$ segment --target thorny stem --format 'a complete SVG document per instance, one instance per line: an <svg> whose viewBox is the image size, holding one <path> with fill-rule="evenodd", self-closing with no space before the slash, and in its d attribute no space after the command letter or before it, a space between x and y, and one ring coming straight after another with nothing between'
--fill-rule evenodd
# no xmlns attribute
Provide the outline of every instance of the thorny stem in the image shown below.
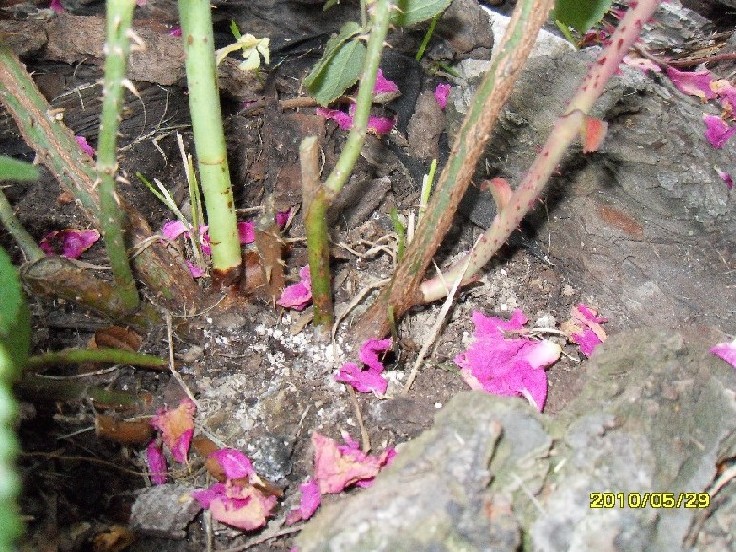
<svg viewBox="0 0 736 552"><path fill-rule="evenodd" d="M100 224L106 249L110 262L117 291L125 308L131 312L139 306L140 300L126 250L123 227L125 212L120 208L115 189L115 181L118 169L117 160L117 137L122 107L126 69L130 48L130 30L135 0L107 0L107 42L105 46L106 56L104 70L102 111L97 152L97 171L99 180L100 214Z"/></svg>
<svg viewBox="0 0 736 552"><path fill-rule="evenodd" d="M23 138L35 151L41 163L47 167L63 188L73 194L89 218L99 229L100 225L100 200L96 184L96 172L89 156L83 153L69 128L64 125L58 113L52 108L41 94L27 71L9 47L0 42L0 101L13 118ZM133 260L137 275L151 290L157 303L176 312L183 312L199 298L199 291L181 258L171 255L164 245L154 242L142 250ZM148 242L152 235L150 227L138 211L121 198L120 206L125 212L132 243ZM108 294L91 293L88 297L89 304L95 304L97 310L109 313L116 318L120 317L118 306L105 303L116 299ZM44 293L55 294L57 290L52 277L43 284ZM98 280L90 277L84 278L80 276L80 281ZM73 292L68 286L66 291Z"/></svg>
<svg viewBox="0 0 736 552"><path fill-rule="evenodd" d="M24 367L25 370L36 370L43 367L64 364L78 364L92 362L122 364L167 370L167 361L155 356L122 349L69 349L61 351L46 353L29 357Z"/></svg>
<svg viewBox="0 0 736 552"><path fill-rule="evenodd" d="M434 254L449 228L458 205L469 185L476 165L488 141L501 109L506 101L534 43L539 30L546 20L553 0L519 0L498 51L471 104L470 109L455 140L450 157L440 176L436 190L414 237L388 286L363 316L355 329L355 345L371 337L381 337L389 331L388 312L391 307L397 319L412 306L420 302L419 285Z"/></svg>
<svg viewBox="0 0 736 552"><path fill-rule="evenodd" d="M186 69L189 92L189 103L200 177L200 184L205 200L211 242L213 277L223 285L229 285L238 280L242 264L240 243L238 237L236 215L228 165L216 72L214 42L209 0L179 0L179 10L183 39L186 51Z"/></svg>
<svg viewBox="0 0 736 552"><path fill-rule="evenodd" d="M329 233L327 228L326 213L333 200L347 181L357 160L364 142L377 74L384 42L388 31L391 5L390 0L377 0L371 9L371 28L367 44L367 53L360 82L352 128L337 163L324 184L319 184L316 166L316 152L316 144L310 141L313 137L305 138L301 146L305 224L307 231L307 243L309 263L312 282L312 293L314 308L314 326L326 328L327 335L334 321L333 305L331 294L329 263ZM305 171L308 180L304 180Z"/></svg>
<svg viewBox="0 0 736 552"><path fill-rule="evenodd" d="M507 205L499 211L492 224L469 254L469 260L461 259L442 277L446 280L452 280L469 261L468 274L466 281L488 262L518 226L525 215L535 204L552 173L567 149L579 132L587 115L602 92L607 82L616 72L623 58L637 38L643 25L652 15L659 4L659 0L640 0L630 8L611 37L611 41L590 68L562 116L557 121L545 145L533 163L522 182L512 195ZM446 292L441 280L436 278L422 283L423 302L429 302L443 297Z"/></svg>

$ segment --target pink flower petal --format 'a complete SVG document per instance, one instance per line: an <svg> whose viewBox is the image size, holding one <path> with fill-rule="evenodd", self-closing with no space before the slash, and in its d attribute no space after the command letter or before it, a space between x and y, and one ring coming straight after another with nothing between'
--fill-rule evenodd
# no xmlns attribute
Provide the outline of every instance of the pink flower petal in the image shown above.
<svg viewBox="0 0 736 552"><path fill-rule="evenodd" d="M385 78L381 69L378 69L376 81L373 92L374 97L373 100L376 103L386 103L394 99L400 95L399 87L392 81Z"/></svg>
<svg viewBox="0 0 736 552"><path fill-rule="evenodd" d="M254 530L263 527L276 504L277 500L275 496L271 495L267 496L253 486L241 487L235 486L227 489L227 496L218 495L209 502L209 510L214 518L221 522L246 531Z"/></svg>
<svg viewBox="0 0 736 552"><path fill-rule="evenodd" d="M736 87L731 84L728 80L723 79L721 80L713 81L711 84L711 90L716 93L723 108L730 116L734 116L736 113Z"/></svg>
<svg viewBox="0 0 736 552"><path fill-rule="evenodd" d="M320 108L322 107L316 109L316 113L328 119L334 120L342 130L348 130L352 128L353 123L353 119L352 115L347 114L339 110L327 108Z"/></svg>
<svg viewBox="0 0 736 552"><path fill-rule="evenodd" d="M226 496L226 486L222 483L216 483L205 489L197 490L192 492L192 497L196 499L203 508L209 508L211 502L216 498Z"/></svg>
<svg viewBox="0 0 736 552"><path fill-rule="evenodd" d="M580 346L580 350L585 356L590 357L596 347L602 343L602 342L594 332L590 328L585 328L582 333L571 334L570 337L571 341L572 341Z"/></svg>
<svg viewBox="0 0 736 552"><path fill-rule="evenodd" d="M589 357L597 346L606 340L607 336L601 324L607 322L606 318L598 315L597 311L583 304L579 304L571 308L571 319L566 322L561 327L571 341L579 345L582 353Z"/></svg>
<svg viewBox="0 0 736 552"><path fill-rule="evenodd" d="M87 230L65 229L58 231L53 231L45 235L39 243L39 247L48 255L59 255L73 259L77 259L95 243L99 240L100 236L99 232L93 229Z"/></svg>
<svg viewBox="0 0 736 552"><path fill-rule="evenodd" d="M251 461L245 454L238 450L229 448L220 449L210 454L210 457L214 457L224 470L225 476L229 479L236 479L248 477L255 474Z"/></svg>
<svg viewBox="0 0 736 552"><path fill-rule="evenodd" d="M547 388L547 378L544 369L558 359L561 351L559 346L549 341L535 341L526 338L506 339L503 334L504 330L520 330L527 319L518 308L507 323L499 318L485 316L481 313L475 312L472 317L476 327L473 341L464 354L456 355L455 362L461 369L461 377L474 389L482 389L490 393L505 396L523 396L542 412L546 400Z"/></svg>
<svg viewBox="0 0 736 552"><path fill-rule="evenodd" d="M182 400L177 408L173 409L161 409L151 420L151 424L161 432L164 442L171 452L173 459L181 463L186 463L189 448L193 434L194 422L194 415L196 408L195 404L188 398Z"/></svg>
<svg viewBox="0 0 736 552"><path fill-rule="evenodd" d="M197 279L203 277L206 273L205 269L196 265L187 259L186 262L192 278Z"/></svg>
<svg viewBox="0 0 736 552"><path fill-rule="evenodd" d="M695 96L705 100L713 99L717 96L711 89L710 84L714 80L710 72L706 70L690 72L686 72L680 71L668 65L666 73L676 87L683 93Z"/></svg>
<svg viewBox="0 0 736 552"><path fill-rule="evenodd" d="M450 84L442 83L437 85L435 89L434 94L436 101L441 108L445 110L447 103L448 99L451 88Z"/></svg>
<svg viewBox="0 0 736 552"><path fill-rule="evenodd" d="M366 456L362 451L344 446L338 446L334 440L315 432L312 436L312 441L315 451L314 464L314 478L318 482L320 494L338 493L350 485L362 480L374 478L383 466L390 460L391 454L387 451L377 457Z"/></svg>
<svg viewBox="0 0 736 552"><path fill-rule="evenodd" d="M364 342L360 349L359 356L360 360L370 368L377 371L382 371L384 367L378 355L387 351L392 347L392 339L390 338L381 340L371 339Z"/></svg>
<svg viewBox="0 0 736 552"><path fill-rule="evenodd" d="M729 343L721 343L716 345L710 349L710 353L711 353L719 357L736 368L736 339Z"/></svg>
<svg viewBox="0 0 736 552"><path fill-rule="evenodd" d="M64 12L64 8L60 0L51 0L49 5L49 9L50 9L56 13L60 13Z"/></svg>
<svg viewBox="0 0 736 552"><path fill-rule="evenodd" d="M156 440L153 440L148 446L146 450L146 457L152 483L156 485L160 485L166 483L168 469L167 468L166 460L160 447Z"/></svg>
<svg viewBox="0 0 736 552"><path fill-rule="evenodd" d="M176 26L178 27L173 27L168 33L169 36L176 37L181 37L182 35L182 31L181 27Z"/></svg>
<svg viewBox="0 0 736 552"><path fill-rule="evenodd" d="M703 114L703 120L706 126L706 130L705 135L710 144L715 148L719 149L723 147L728 140L736 131L736 126L731 127L721 118L717 116L708 114Z"/></svg>
<svg viewBox="0 0 736 552"><path fill-rule="evenodd" d="M335 381L351 385L357 392L374 392L381 395L386 393L388 382L380 373L370 369L364 370L351 361L342 366L339 372L335 377Z"/></svg>
<svg viewBox="0 0 736 552"><path fill-rule="evenodd" d="M286 209L288 210L277 212L276 215L276 222L279 228L283 229L286 225L290 217L291 209Z"/></svg>
<svg viewBox="0 0 736 552"><path fill-rule="evenodd" d="M719 170L718 169L718 174L720 178L724 181L728 190L734 189L733 188L733 179L731 174L727 172Z"/></svg>
<svg viewBox="0 0 736 552"><path fill-rule="evenodd" d="M280 306L293 309L299 311L303 310L308 305L312 298L311 285L311 276L309 270L309 265L301 268L299 273L301 278L300 282L286 287L283 291L277 303Z"/></svg>
<svg viewBox="0 0 736 552"><path fill-rule="evenodd" d="M644 58L625 55L623 59L623 63L627 65L638 69L645 73L649 72L649 71L657 73L661 72L660 66L648 59Z"/></svg>
<svg viewBox="0 0 736 552"><path fill-rule="evenodd" d="M367 131L376 135L381 136L390 133L395 124L395 118L391 117L380 117L371 115L368 120L367 127Z"/></svg>
<svg viewBox="0 0 736 552"><path fill-rule="evenodd" d="M289 512L285 521L286 525L291 525L300 521L304 521L310 518L318 508L321 502L321 495L318 482L314 479L311 479L307 482L300 485L300 504L298 508Z"/></svg>
<svg viewBox="0 0 736 552"><path fill-rule="evenodd" d="M82 151L87 154L91 157L95 157L96 153L95 149L89 145L85 137L76 134L75 138ZM63 11L63 7L62 9L61 11Z"/></svg>
<svg viewBox="0 0 736 552"><path fill-rule="evenodd" d="M167 239L171 241L176 239L187 231L187 229L183 222L176 220L171 220L164 223L161 230L161 234Z"/></svg>
<svg viewBox="0 0 736 552"><path fill-rule="evenodd" d="M247 244L255 242L255 223L251 221L246 221L244 222L238 222L237 227L239 238L240 244Z"/></svg>

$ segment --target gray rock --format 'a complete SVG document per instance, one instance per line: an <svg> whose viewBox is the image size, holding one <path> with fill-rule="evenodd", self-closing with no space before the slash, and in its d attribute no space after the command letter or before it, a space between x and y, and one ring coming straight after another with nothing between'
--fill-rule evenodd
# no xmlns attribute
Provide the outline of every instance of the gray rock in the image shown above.
<svg viewBox="0 0 736 552"><path fill-rule="evenodd" d="M199 503L190 495L196 488L177 483L160 485L146 489L138 495L131 511L130 525L132 530L150 536L175 539L184 539L187 535L186 531L187 527L201 509Z"/></svg>
<svg viewBox="0 0 736 552"><path fill-rule="evenodd" d="M500 398L477 392L460 393L438 414L434 428L402 446L394 463L377 477L373 486L326 506L304 528L296 542L302 552L364 550L437 550L633 551L726 550L732 545L736 490L733 484L718 486L719 468L736 455L736 371L707 350L721 335L700 330L676 332L641 330L612 336L587 364L583 391L559 419L543 418L522 400ZM690 496L682 493L707 493L710 509L686 508ZM591 493L611 493L605 508L591 508ZM679 507L658 507L669 500L669 492L675 504L683 496ZM646 499L652 505L636 508Z"/></svg>

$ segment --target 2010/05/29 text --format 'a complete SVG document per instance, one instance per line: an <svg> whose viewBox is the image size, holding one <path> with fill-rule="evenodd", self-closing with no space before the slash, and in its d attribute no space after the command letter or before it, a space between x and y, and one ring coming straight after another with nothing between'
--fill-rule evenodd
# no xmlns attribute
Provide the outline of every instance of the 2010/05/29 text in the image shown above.
<svg viewBox="0 0 736 552"><path fill-rule="evenodd" d="M710 495L706 493L692 493L650 492L640 493L632 492L628 493L598 492L590 492L590 508L601 509L624 508L644 508L648 507L668 509L681 508L707 508L710 504Z"/></svg>

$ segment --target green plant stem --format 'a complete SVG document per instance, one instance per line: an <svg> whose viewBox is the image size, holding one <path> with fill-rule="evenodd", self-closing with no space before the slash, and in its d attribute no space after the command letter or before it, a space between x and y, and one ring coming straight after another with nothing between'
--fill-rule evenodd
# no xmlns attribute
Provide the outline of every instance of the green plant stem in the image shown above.
<svg viewBox="0 0 736 552"><path fill-rule="evenodd" d="M362 317L354 329L354 345L358 346L367 339L386 335L389 329L388 317L389 307L393 307L394 317L398 319L412 306L422 301L419 287L434 254L450 226L458 205L469 185L476 165L486 146L499 114L509 95L533 46L539 30L546 20L553 0L519 0L491 67L482 81L470 106L469 111L455 139L449 159L440 176L433 196L415 234L395 272L392 280Z"/></svg>
<svg viewBox="0 0 736 552"><path fill-rule="evenodd" d="M27 370L36 370L40 368L53 365L78 364L92 362L120 364L124 364L143 367L168 369L168 361L155 356L121 349L68 349L62 351L52 352L31 356L24 365Z"/></svg>
<svg viewBox="0 0 736 552"><path fill-rule="evenodd" d="M355 165L364 141L382 49L388 30L391 3L387 0L377 0L372 8L372 23L367 45L367 51L360 82L352 128L345 145L337 162L324 184L319 183L316 152L316 138L308 137L303 140L300 149L303 183L303 192L308 255L312 285L312 293L314 308L314 326L325 330L323 335L328 335L334 320L329 263L329 235L326 216L329 207L348 179Z"/></svg>
<svg viewBox="0 0 736 552"><path fill-rule="evenodd" d="M117 199L115 182L118 168L117 161L117 140L124 89L123 85L130 48L129 32L136 0L107 0L106 30L107 40L105 49L106 53L104 69L102 110L97 152L97 171L100 182L99 188L100 204L100 224L117 291L125 308L133 312L139 305L140 300L126 250L123 225L125 212L121 209Z"/></svg>
<svg viewBox="0 0 736 552"><path fill-rule="evenodd" d="M88 218L100 229L100 203L96 182L96 171L89 156L82 152L72 132L63 123L39 91L25 68L9 48L0 41L0 101L13 118L24 140L33 148L41 162L53 175L62 187L74 195ZM171 254L163 243L152 242L133 258L137 277L148 286L156 303L178 313L184 313L199 300L200 292L190 275L183 259ZM128 230L133 244L149 241L152 236L151 230L143 216L121 197L119 206L127 213ZM47 293L55 294L53 283L47 282ZM119 312L118 308L110 308L109 312Z"/></svg>
<svg viewBox="0 0 736 552"><path fill-rule="evenodd" d="M241 269L241 250L237 229L236 215L228 165L216 74L214 41L209 0L179 0L179 10L186 55L186 69L189 92L189 101L201 186L205 199L212 253L213 277L223 285L229 285L238 280Z"/></svg>
<svg viewBox="0 0 736 552"><path fill-rule="evenodd" d="M360 84L356 102L356 108L353 120L353 126L339 158L324 185L328 193L334 195L338 193L347 181L359 156L364 140L371 108L374 88L384 42L388 31L390 15L390 0L376 0L372 8L372 20L371 29L367 44L366 58L360 80Z"/></svg>
<svg viewBox="0 0 736 552"><path fill-rule="evenodd" d="M486 264L505 242L539 198L550 176L562 159L569 146L579 133L587 115L603 91L606 84L615 73L624 56L634 44L644 23L651 17L659 4L659 0L641 0L628 11L611 37L610 44L601 53L596 62L592 64L566 109L565 114L558 119L546 143L522 181L510 198L507 206L499 211L492 224L468 255L454 264L441 278L434 278L423 283L421 287L424 302L434 301L446 295L444 281L454 281L469 262L464 283L470 281L471 277Z"/></svg>
<svg viewBox="0 0 736 552"><path fill-rule="evenodd" d="M0 222L7 230L16 242L23 252L27 260L31 262L38 260L44 257L44 253L36 243L33 237L24 228L16 217L12 207L8 201L4 193L0 189Z"/></svg>
<svg viewBox="0 0 736 552"><path fill-rule="evenodd" d="M307 249L312 285L312 294L314 309L313 326L320 330L329 330L334 322L334 312L331 291L331 281L329 263L329 233L326 215L329 201L325 193L325 187L319 182L319 149L316 137L311 136L303 139L300 148L300 158L302 178L302 187L304 218L307 237Z"/></svg>
<svg viewBox="0 0 736 552"><path fill-rule="evenodd" d="M20 381L16 383L15 388L21 397L30 401L45 401L50 402L92 400L99 406L105 406L115 408L140 406L142 399L134 394L122 391L108 390L103 388L95 387L83 382L71 380L63 380L30 374L26 374Z"/></svg>

